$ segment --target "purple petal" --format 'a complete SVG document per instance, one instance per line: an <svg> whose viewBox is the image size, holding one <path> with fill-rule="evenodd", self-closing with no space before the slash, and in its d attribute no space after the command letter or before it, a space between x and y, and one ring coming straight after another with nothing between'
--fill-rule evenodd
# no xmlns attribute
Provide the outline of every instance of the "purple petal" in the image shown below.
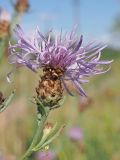
<svg viewBox="0 0 120 160"><path fill-rule="evenodd" d="M61 79L64 86L69 95L74 96L70 91L67 86L63 79Z"/></svg>

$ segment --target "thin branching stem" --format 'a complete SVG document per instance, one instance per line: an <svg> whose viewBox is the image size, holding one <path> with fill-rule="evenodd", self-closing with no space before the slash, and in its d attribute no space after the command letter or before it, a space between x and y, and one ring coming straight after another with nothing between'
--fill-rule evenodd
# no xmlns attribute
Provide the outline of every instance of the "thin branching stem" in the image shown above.
<svg viewBox="0 0 120 160"><path fill-rule="evenodd" d="M37 144L41 139L42 138L44 125L48 116L50 109L47 107L45 107L45 114L43 115L42 116L40 120L39 119L38 127L34 136L31 144L27 151L25 153L19 160L26 160L31 156L34 151L32 150Z"/></svg>

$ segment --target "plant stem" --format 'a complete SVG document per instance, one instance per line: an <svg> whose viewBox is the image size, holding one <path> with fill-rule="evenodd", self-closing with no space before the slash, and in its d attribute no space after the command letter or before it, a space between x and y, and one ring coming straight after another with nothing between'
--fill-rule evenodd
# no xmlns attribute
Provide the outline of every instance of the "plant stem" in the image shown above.
<svg viewBox="0 0 120 160"><path fill-rule="evenodd" d="M31 155L34 151L32 150L39 141L41 140L44 126L44 124L48 116L50 109L47 107L45 107L45 114L43 115L42 116L39 122L38 127L34 136L31 144L27 151L25 153L20 159L21 160L27 160Z"/></svg>

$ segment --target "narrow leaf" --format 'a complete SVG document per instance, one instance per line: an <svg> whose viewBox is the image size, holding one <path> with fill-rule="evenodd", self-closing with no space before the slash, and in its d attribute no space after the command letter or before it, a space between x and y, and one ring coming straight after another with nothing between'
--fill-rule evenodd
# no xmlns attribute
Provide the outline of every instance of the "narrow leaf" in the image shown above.
<svg viewBox="0 0 120 160"><path fill-rule="evenodd" d="M15 90L14 90L9 97L5 99L5 100L0 106L0 113L4 111L8 106L12 100L15 94Z"/></svg>

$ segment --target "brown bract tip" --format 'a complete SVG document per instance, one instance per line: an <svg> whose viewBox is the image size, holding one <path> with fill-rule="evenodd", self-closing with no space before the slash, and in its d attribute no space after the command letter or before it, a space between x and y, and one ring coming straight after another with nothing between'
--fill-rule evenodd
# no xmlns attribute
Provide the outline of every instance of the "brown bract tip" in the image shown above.
<svg viewBox="0 0 120 160"><path fill-rule="evenodd" d="M2 92L0 90L0 106L5 100L5 99Z"/></svg>

